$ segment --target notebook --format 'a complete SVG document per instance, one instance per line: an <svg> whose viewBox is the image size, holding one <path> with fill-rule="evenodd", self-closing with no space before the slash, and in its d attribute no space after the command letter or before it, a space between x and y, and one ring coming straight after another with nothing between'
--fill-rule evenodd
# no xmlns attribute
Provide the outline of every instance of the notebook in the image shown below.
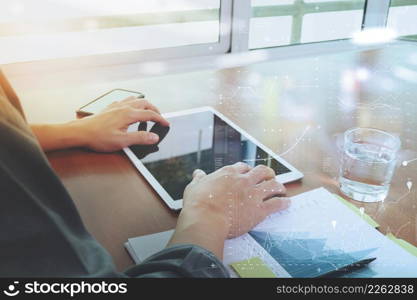
<svg viewBox="0 0 417 300"><path fill-rule="evenodd" d="M391 239L386 237L372 226L368 220L353 210L324 188L320 188L292 197L292 204L287 210L272 214L248 233L225 242L223 261L232 277L315 277L345 265L365 258L376 257L377 259L366 267L346 275L348 277L417 277L417 257L413 255ZM168 242L173 232L172 230L160 233L129 239L125 246L136 263L140 263L149 256L163 249Z"/></svg>
<svg viewBox="0 0 417 300"><path fill-rule="evenodd" d="M125 243L125 247L132 258L136 264L138 264L147 258L159 251L165 248L169 241L174 231L175 230L171 230L148 235L127 239L129 240Z"/></svg>

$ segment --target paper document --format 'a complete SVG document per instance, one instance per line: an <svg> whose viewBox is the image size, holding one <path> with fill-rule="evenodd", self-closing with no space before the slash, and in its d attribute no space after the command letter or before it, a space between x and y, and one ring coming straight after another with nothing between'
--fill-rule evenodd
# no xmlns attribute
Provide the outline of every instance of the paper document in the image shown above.
<svg viewBox="0 0 417 300"><path fill-rule="evenodd" d="M233 277L315 277L344 266L366 258L377 258L366 267L346 275L346 277L417 277L417 258L374 228L375 224L360 215L325 189L320 188L292 197L292 205L287 210L276 213L268 217L251 231L239 237L225 241L223 262ZM130 239L126 245L134 260L138 263L147 257L161 250L165 247L173 232L171 231Z"/></svg>
<svg viewBox="0 0 417 300"><path fill-rule="evenodd" d="M169 241L173 234L174 230L170 230L162 232L128 239L128 241L125 246L135 263L138 264L143 261L147 258L156 253L164 249Z"/></svg>
<svg viewBox="0 0 417 300"><path fill-rule="evenodd" d="M416 247L413 245L402 239L397 238L391 233L386 235L387 237L396 243L411 254L417 257L417 247Z"/></svg>
<svg viewBox="0 0 417 300"><path fill-rule="evenodd" d="M339 267L365 258L376 257L377 259L366 267L355 272L347 274L348 277L417 277L417 258L400 247L371 226L362 218L338 200L323 187L315 190L292 197L292 204L287 210L273 214L257 226L249 233L237 238L226 241L224 252L224 262L232 274L237 275L229 265L235 262L256 257L262 259L278 277L315 277Z"/></svg>
<svg viewBox="0 0 417 300"><path fill-rule="evenodd" d="M341 196L334 194L335 198L336 197L343 203L351 209L357 214L364 219L367 223L375 228L379 228L379 224L367 214L365 212L363 207L362 206L362 210L350 202L341 197Z"/></svg>

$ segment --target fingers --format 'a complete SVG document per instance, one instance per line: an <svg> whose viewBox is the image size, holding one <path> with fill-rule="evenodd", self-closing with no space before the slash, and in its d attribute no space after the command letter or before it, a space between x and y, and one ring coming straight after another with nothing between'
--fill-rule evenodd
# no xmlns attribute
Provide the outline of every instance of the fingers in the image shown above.
<svg viewBox="0 0 417 300"><path fill-rule="evenodd" d="M267 216L275 212L287 209L289 207L291 203L291 199L289 198L278 197L274 197L265 201L261 204L263 208L265 211L266 216Z"/></svg>
<svg viewBox="0 0 417 300"><path fill-rule="evenodd" d="M146 99L142 99L132 96L119 101L116 101L107 106L104 110L105 111L112 109L121 108L125 107L128 108L132 108L144 110L150 110L160 114L160 112L158 108L147 100Z"/></svg>
<svg viewBox="0 0 417 300"><path fill-rule="evenodd" d="M263 165L258 165L247 173L248 178L249 176L249 181L253 184L257 184L261 182L275 178L275 172L270 168Z"/></svg>
<svg viewBox="0 0 417 300"><path fill-rule="evenodd" d="M237 172L241 174L246 173L251 170L251 166L250 166L247 164L242 162L238 162L232 165L232 166Z"/></svg>
<svg viewBox="0 0 417 300"><path fill-rule="evenodd" d="M234 174L233 173L243 174L248 172L251 168L250 166L242 162L238 162L232 165L228 165L223 167L219 170L218 171Z"/></svg>
<svg viewBox="0 0 417 300"><path fill-rule="evenodd" d="M145 99L141 99L134 97L129 97L125 99L121 101L120 100L120 104L127 105L133 108L137 109L150 110L160 114L160 112L158 108L147 100Z"/></svg>
<svg viewBox="0 0 417 300"><path fill-rule="evenodd" d="M260 183L257 187L262 195L262 199L268 199L274 196L285 194L286 190L286 189L282 183L277 182L275 178L264 182Z"/></svg>
<svg viewBox="0 0 417 300"><path fill-rule="evenodd" d="M143 131L136 131L132 132L126 133L126 139L124 145L126 147L131 145L135 145L139 144L144 145L151 145L156 143L159 141L159 137L157 134L149 132Z"/></svg>
<svg viewBox="0 0 417 300"><path fill-rule="evenodd" d="M122 122L130 124L140 121L151 121L159 123L163 126L169 126L169 122L159 114L153 111L149 110L142 110L130 108L124 111L125 117L125 118Z"/></svg>
<svg viewBox="0 0 417 300"><path fill-rule="evenodd" d="M195 169L197 170L194 170L192 177L193 175L193 182L197 182L201 179L206 176L206 174L203 170L199 169Z"/></svg>
<svg viewBox="0 0 417 300"><path fill-rule="evenodd" d="M129 97L122 99L124 100L119 101L119 103L121 103L125 104L133 101L138 99L140 99L135 96L129 96ZM141 99L143 99L142 97Z"/></svg>

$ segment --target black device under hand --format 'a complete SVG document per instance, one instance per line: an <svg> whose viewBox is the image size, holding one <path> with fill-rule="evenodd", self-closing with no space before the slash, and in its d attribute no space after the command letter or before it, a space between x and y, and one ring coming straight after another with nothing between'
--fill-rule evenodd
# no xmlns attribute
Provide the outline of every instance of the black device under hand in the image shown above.
<svg viewBox="0 0 417 300"><path fill-rule="evenodd" d="M155 123L150 130L150 132L157 134L159 136L159 140L157 143L150 145L133 145L129 147L134 154L140 159L141 159L152 153L156 152L160 149L159 148L158 146L168 133L171 127L167 126L163 126L159 123ZM138 125L138 131L147 131L148 126L147 122L140 122Z"/></svg>
<svg viewBox="0 0 417 300"><path fill-rule="evenodd" d="M326 278L335 277L347 274L360 269L366 266L373 261L376 260L376 257L372 258L369 258L358 261L329 272L323 274L316 277L317 278Z"/></svg>

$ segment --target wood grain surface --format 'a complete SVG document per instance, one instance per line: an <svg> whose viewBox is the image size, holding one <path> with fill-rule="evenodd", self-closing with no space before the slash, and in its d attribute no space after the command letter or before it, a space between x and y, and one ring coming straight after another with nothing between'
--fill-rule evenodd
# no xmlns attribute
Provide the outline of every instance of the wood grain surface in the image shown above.
<svg viewBox="0 0 417 300"><path fill-rule="evenodd" d="M295 166L305 174L303 181L287 185L289 196L322 186L335 193L339 193L337 178L339 169L341 138L343 132L352 127L376 127L401 136L402 148L388 198L383 203L365 204L350 200L356 205L362 207L381 224L381 232L391 232L417 246L416 217L417 213L415 187L407 188L407 181L417 184L417 161L410 162L406 167L400 163L417 158L416 122L417 102L416 78L403 71L417 72L417 67L410 63L410 58L415 57L415 46L399 44L380 49L266 62L237 68L218 70L209 70L148 77L138 76L134 66L125 65L35 74L29 70L26 74L13 75L14 65L6 66L5 71L20 98L28 120L32 122L62 122L75 118L75 110L85 103L114 88L123 88L142 92L163 112L167 112L207 105L214 107ZM81 148L49 153L48 158L72 196L88 229L111 254L120 271L133 263L122 245L128 238L174 228L177 214L168 209L123 153L99 154ZM19 65L19 71L25 66Z"/></svg>

